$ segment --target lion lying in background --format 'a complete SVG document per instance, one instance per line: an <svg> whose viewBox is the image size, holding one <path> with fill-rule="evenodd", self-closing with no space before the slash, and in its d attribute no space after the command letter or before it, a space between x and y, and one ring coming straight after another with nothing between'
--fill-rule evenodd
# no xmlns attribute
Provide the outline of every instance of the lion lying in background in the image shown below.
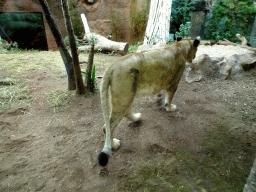
<svg viewBox="0 0 256 192"><path fill-rule="evenodd" d="M133 121L139 121L141 118L141 114L132 112L131 106L135 96L154 95L164 89L166 90L165 107L167 111L172 111L176 110L176 106L171 103L173 97L184 70L186 61L191 63L196 56L197 48L200 42L200 36L194 40L184 39L170 45L162 49L149 52L144 52L128 55L108 67L104 73L101 88L101 101L105 123L103 130L106 135L105 145L98 157L98 161L101 166L106 166L111 153L111 148L116 149L120 146L120 140L111 138L118 123L119 124L124 116ZM109 118L108 94L109 88L111 95L111 113Z"/></svg>

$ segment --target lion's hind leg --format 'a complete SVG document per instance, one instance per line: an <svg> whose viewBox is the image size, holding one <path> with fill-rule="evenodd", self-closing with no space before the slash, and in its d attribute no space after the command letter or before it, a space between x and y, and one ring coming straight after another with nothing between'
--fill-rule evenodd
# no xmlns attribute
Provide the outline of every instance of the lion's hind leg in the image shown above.
<svg viewBox="0 0 256 192"><path fill-rule="evenodd" d="M125 115L128 119L134 122L140 121L141 119L141 113L136 113L132 112L132 104L128 109Z"/></svg>
<svg viewBox="0 0 256 192"><path fill-rule="evenodd" d="M110 121L111 135L111 148L113 149L117 149L120 145L120 140L115 138L112 138L113 133L115 129L122 119L124 115L121 114L123 113L114 113L112 112L110 117ZM104 133L105 134L106 134L106 130L105 123L102 128L102 129Z"/></svg>
<svg viewBox="0 0 256 192"><path fill-rule="evenodd" d="M111 133L111 137L112 137L116 127L121 121L124 116L126 116L127 109L128 111L130 107L134 98L134 95L130 95L131 98L127 99L124 103L116 102L115 98L112 97L112 109L110 117L110 123ZM113 138L111 143L112 149L117 149L120 145L120 140Z"/></svg>
<svg viewBox="0 0 256 192"><path fill-rule="evenodd" d="M177 106L175 104L171 104L170 95L168 94L166 94L165 101L165 106L164 104L166 111L172 111L172 112L177 110Z"/></svg>

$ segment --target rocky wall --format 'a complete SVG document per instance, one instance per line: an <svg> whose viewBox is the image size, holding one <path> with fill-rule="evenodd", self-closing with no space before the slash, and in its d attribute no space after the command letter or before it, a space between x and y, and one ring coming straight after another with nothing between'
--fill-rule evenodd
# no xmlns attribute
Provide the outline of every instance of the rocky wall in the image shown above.
<svg viewBox="0 0 256 192"><path fill-rule="evenodd" d="M77 0L73 0L74 6L73 4L74 12L80 17L81 12L85 14L87 18L89 26L92 32L97 33L106 37L109 35L113 35L111 24L111 14L114 10L117 14L117 20L120 24L122 37L121 41L128 41L129 35L129 22L130 14L129 16L130 4L130 0ZM41 6L37 0L1 0L0 7L0 12L42 12ZM67 35L67 34L63 17L61 3L60 5L61 0L47 0L48 4L50 8L56 23L64 39ZM44 16L44 21L47 38L47 41L49 50L58 50L56 43Z"/></svg>

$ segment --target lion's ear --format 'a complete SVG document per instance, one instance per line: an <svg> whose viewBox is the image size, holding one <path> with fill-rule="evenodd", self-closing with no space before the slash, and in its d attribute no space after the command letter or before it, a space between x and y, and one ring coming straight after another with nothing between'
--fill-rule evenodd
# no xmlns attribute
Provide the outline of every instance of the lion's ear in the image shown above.
<svg viewBox="0 0 256 192"><path fill-rule="evenodd" d="M196 38L193 43L194 48L195 47L199 47L198 46L200 43L200 36L196 37Z"/></svg>
<svg viewBox="0 0 256 192"><path fill-rule="evenodd" d="M176 38L176 42L180 42L178 41L182 40L182 36L177 36Z"/></svg>

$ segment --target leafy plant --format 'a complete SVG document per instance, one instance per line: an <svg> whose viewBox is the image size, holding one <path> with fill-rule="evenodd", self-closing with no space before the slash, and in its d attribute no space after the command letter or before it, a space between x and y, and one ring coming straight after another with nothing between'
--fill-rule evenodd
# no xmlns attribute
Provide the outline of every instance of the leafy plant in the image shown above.
<svg viewBox="0 0 256 192"><path fill-rule="evenodd" d="M20 50L21 49L30 49L32 48L42 50L46 50L47 48L47 43L46 43L44 38L41 38L45 36L44 24L40 13L25 13L21 12L19 13L12 13L0 14L0 35L3 39L14 42L18 42ZM22 38L21 34L26 34L26 38Z"/></svg>
<svg viewBox="0 0 256 192"><path fill-rule="evenodd" d="M91 76L90 77L86 69L85 73L84 71L81 71L81 73L87 75L87 76L89 80L89 82L92 82L95 88L96 87L98 90L96 79L95 72L96 74L95 65L93 65ZM85 86L87 86L86 84Z"/></svg>
<svg viewBox="0 0 256 192"><path fill-rule="evenodd" d="M178 36L182 36L182 38L191 38L189 37L189 33L191 26L191 22L186 22L186 24L185 25L181 24L179 30L180 31L175 33L176 37Z"/></svg>
<svg viewBox="0 0 256 192"><path fill-rule="evenodd" d="M213 16L210 20L208 29L206 33L206 38L210 39L219 40L225 38L231 41L236 42L238 41L235 35L238 33L243 34L248 40L250 33L251 27L255 16L256 10L253 0L221 0L215 3L213 12Z"/></svg>
<svg viewBox="0 0 256 192"><path fill-rule="evenodd" d="M152 42L154 46L158 41L160 39L162 39L158 36L160 35L155 35L151 37L151 38L147 36L146 35L147 41L148 42Z"/></svg>
<svg viewBox="0 0 256 192"><path fill-rule="evenodd" d="M100 47L99 49L98 47L98 52L101 53L102 53L103 49Z"/></svg>
<svg viewBox="0 0 256 192"><path fill-rule="evenodd" d="M191 17L190 12L196 8L194 6L195 4L196 3L191 0L173 0L172 5L171 20L170 25L170 33L176 34L175 33L180 30L179 29L182 23L184 25L191 20Z"/></svg>
<svg viewBox="0 0 256 192"><path fill-rule="evenodd" d="M67 46L70 46L69 41L69 39L67 35L64 40L64 41ZM77 47L81 46L79 45L81 44L77 41L78 39L78 38L75 34L75 38Z"/></svg>
<svg viewBox="0 0 256 192"><path fill-rule="evenodd" d="M95 37L94 36L92 32L91 35L91 39L90 37L91 41L89 44L91 43L95 45L97 43L98 39Z"/></svg>
<svg viewBox="0 0 256 192"><path fill-rule="evenodd" d="M7 53L7 51L15 51L13 50L17 51L18 49L18 44L17 42L11 43L9 43L5 40L0 37L0 53Z"/></svg>
<svg viewBox="0 0 256 192"><path fill-rule="evenodd" d="M142 42L138 42L134 45L130 45L128 49L128 53L133 53L137 51L139 45L143 43Z"/></svg>

